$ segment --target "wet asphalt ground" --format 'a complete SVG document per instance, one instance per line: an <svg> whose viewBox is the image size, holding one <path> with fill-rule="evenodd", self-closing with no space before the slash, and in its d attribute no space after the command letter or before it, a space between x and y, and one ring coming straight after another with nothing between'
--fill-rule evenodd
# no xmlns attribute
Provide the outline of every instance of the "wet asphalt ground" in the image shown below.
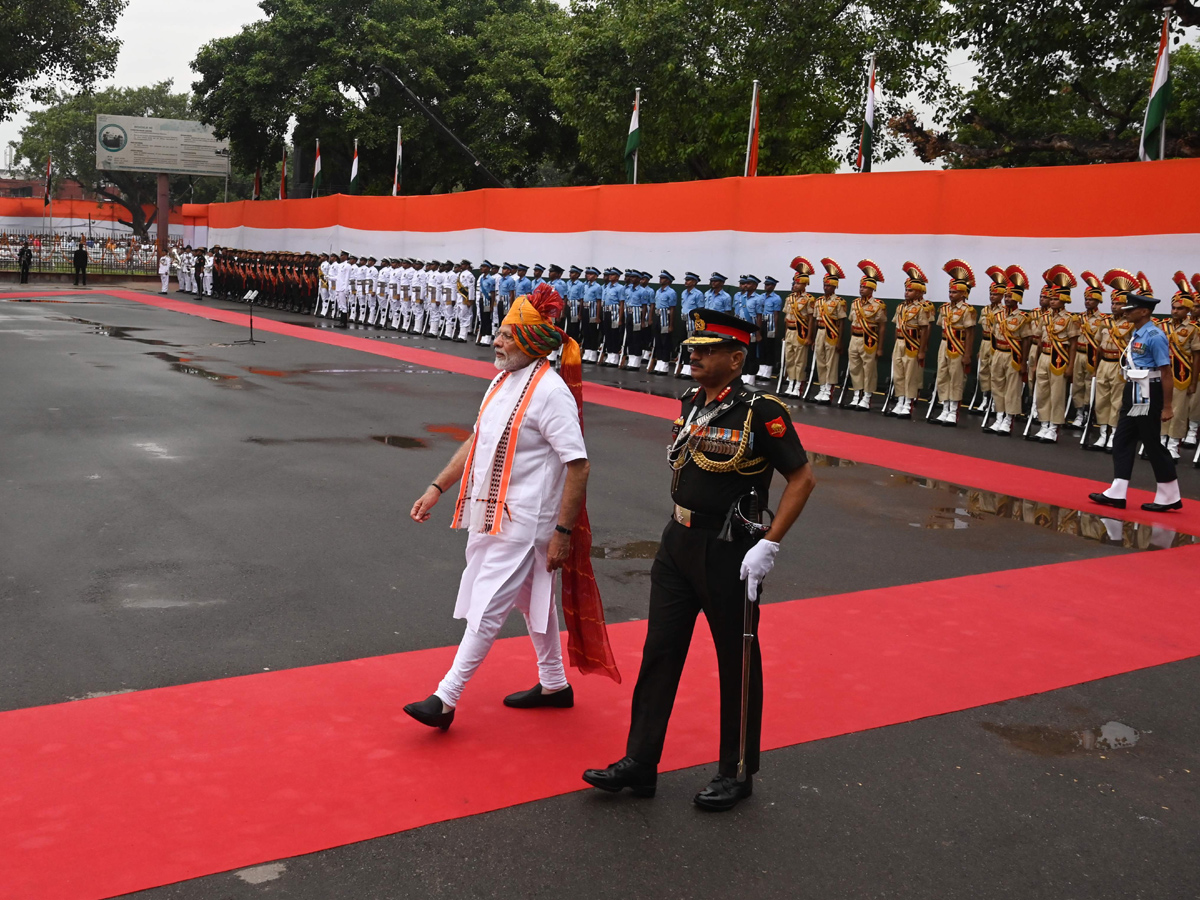
<svg viewBox="0 0 1200 900"><path fill-rule="evenodd" d="M425 527L408 521L407 509L471 428L485 382L346 349L264 334L264 345L234 345L244 330L91 292L43 303L0 302L1 451L0 710L457 643L463 625L450 618L465 538L449 530L444 506ZM1190 660L1033 697L767 753L755 797L727 817L703 816L688 801L709 775L699 768L664 775L655 801L575 794L138 894L147 898L278 897L840 897L1192 897L1198 894L1196 781L1200 724L1192 703L1200 668ZM996 501L877 468L821 458L814 500L788 539L768 586L767 602L1136 551L1145 536L1126 530L1123 542L1093 540L985 513ZM610 622L645 617L650 557L669 510L664 450L667 422L589 404L585 411L593 467L589 493L597 575ZM1105 480L1108 456L830 409L804 407L800 421ZM639 390L678 394L683 381L607 371L590 376ZM364 330L351 332L486 359L483 349ZM1095 731L1113 721L1136 730L1130 746L1114 749ZM1185 499L1200 497L1200 471L1180 470ZM260 315L302 323L311 319L263 309Z"/></svg>

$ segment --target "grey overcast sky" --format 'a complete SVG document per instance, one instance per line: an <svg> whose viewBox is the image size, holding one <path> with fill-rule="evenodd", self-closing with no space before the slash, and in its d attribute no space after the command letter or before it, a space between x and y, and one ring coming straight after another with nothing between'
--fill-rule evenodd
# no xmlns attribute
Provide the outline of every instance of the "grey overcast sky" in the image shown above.
<svg viewBox="0 0 1200 900"><path fill-rule="evenodd" d="M245 25L263 17L256 0L173 0L169 4L158 0L131 0L117 25L116 34L123 42L115 73L102 85L137 86L172 78L176 91L189 90L194 75L188 66L199 48L209 40L236 33ZM27 121L23 114L0 124L0 148L6 148L9 142L17 139L20 129ZM875 163L875 171L928 168L909 154L888 163ZM967 81L974 66L962 55L952 60L956 80ZM847 136L844 145L849 146L855 138Z"/></svg>

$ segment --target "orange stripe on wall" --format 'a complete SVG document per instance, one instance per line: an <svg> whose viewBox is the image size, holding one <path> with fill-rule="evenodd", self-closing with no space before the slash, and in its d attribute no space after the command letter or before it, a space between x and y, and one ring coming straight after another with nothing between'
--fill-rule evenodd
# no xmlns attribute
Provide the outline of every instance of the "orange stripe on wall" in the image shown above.
<svg viewBox="0 0 1200 900"><path fill-rule="evenodd" d="M393 198L338 195L310 200L266 201L209 205L208 225L213 228L305 229L341 226L368 231L446 232L480 228L532 233L738 231L768 233L819 232L857 234L951 234L1041 238L1200 233L1200 208L1190 199L1200 194L1199 159L1086 166L737 178L680 183L529 189L487 189L461 193ZM1139 202L1120 204L1118 197L1138 198Z"/></svg>
<svg viewBox="0 0 1200 900"><path fill-rule="evenodd" d="M30 198L0 198L0 217L27 218L29 227L38 227L43 216L49 217L52 211L54 219L75 219L86 220L90 217L94 221L109 221L128 220L129 214L125 208L113 203L100 203L84 200L54 200L50 206L45 206L41 196ZM184 214L179 208L171 209L169 223L174 224L185 224ZM184 206L196 211L190 215L206 215L210 206L202 204L188 204ZM153 213L155 207L148 205L143 208L148 216Z"/></svg>

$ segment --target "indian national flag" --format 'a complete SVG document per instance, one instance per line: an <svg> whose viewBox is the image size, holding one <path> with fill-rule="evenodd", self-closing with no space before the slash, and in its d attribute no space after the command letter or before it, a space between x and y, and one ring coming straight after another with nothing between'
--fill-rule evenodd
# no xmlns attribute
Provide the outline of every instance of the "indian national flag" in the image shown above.
<svg viewBox="0 0 1200 900"><path fill-rule="evenodd" d="M1149 101L1146 109L1138 157L1142 160L1157 160L1163 158L1165 146L1165 125L1171 90L1171 83L1169 69L1169 12L1164 16L1155 70L1152 83Z"/></svg>
<svg viewBox="0 0 1200 900"><path fill-rule="evenodd" d="M635 162L640 144L640 129L639 116L640 92L636 95L625 150L625 160L627 172L627 177L631 182L635 176Z"/></svg>
<svg viewBox="0 0 1200 900"><path fill-rule="evenodd" d="M358 140L355 139L354 151L351 170L350 183L350 190L352 194L358 192L359 165L358 158Z"/></svg>
<svg viewBox="0 0 1200 900"><path fill-rule="evenodd" d="M859 172L871 172L874 125L875 95L876 91L875 70L875 62L874 55L872 55L870 65L868 83L865 102L865 112L864 123L857 156L857 168Z"/></svg>
<svg viewBox="0 0 1200 900"><path fill-rule="evenodd" d="M316 148L311 196L314 197L318 196L320 184L321 172L322 169L319 138L316 141Z"/></svg>

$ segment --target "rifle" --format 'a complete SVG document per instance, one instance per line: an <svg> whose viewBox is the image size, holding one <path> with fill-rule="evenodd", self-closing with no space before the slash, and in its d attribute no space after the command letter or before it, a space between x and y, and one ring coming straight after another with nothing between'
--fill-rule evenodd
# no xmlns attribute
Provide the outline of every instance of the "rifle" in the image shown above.
<svg viewBox="0 0 1200 900"><path fill-rule="evenodd" d="M1086 449L1089 430L1093 420L1097 386L1097 378L1094 373L1091 380L1088 406L1086 410L1085 415L1080 442L1080 446Z"/></svg>
<svg viewBox="0 0 1200 900"><path fill-rule="evenodd" d="M979 356L976 356L975 379L974 387L970 403L967 406L967 412L974 410L976 401L980 393L979 388L979 384L980 368L981 364Z"/></svg>
<svg viewBox="0 0 1200 900"><path fill-rule="evenodd" d="M785 378L786 342L786 328L783 340L781 340L781 349L779 359L779 373L776 386L776 394L782 394L782 390Z"/></svg>
<svg viewBox="0 0 1200 900"><path fill-rule="evenodd" d="M880 411L886 413L888 406L892 400L894 395L894 375L889 374L888 385L888 389L885 395L885 398Z"/></svg>
<svg viewBox="0 0 1200 900"><path fill-rule="evenodd" d="M935 380L931 393L926 415L926 421L930 421L932 412L936 405L938 400L938 392Z"/></svg>
<svg viewBox="0 0 1200 900"><path fill-rule="evenodd" d="M989 417L994 407L994 397L992 393L989 393L983 408L983 418L981 426L981 431L986 431Z"/></svg>
<svg viewBox="0 0 1200 900"><path fill-rule="evenodd" d="M810 346L811 354L810 370L808 379L801 397L802 400L807 400L813 384L815 380L816 368L816 363L815 342Z"/></svg>
<svg viewBox="0 0 1200 900"><path fill-rule="evenodd" d="M1035 378L1031 392L1031 401L1030 410L1027 416L1027 421L1023 433L1024 439L1029 439L1029 432L1032 424L1036 417L1037 403L1037 383Z"/></svg>
<svg viewBox="0 0 1200 900"><path fill-rule="evenodd" d="M843 402L847 387L850 382L850 368L849 361L847 361L847 365L846 372L841 385L836 406L839 408L844 408Z"/></svg>

